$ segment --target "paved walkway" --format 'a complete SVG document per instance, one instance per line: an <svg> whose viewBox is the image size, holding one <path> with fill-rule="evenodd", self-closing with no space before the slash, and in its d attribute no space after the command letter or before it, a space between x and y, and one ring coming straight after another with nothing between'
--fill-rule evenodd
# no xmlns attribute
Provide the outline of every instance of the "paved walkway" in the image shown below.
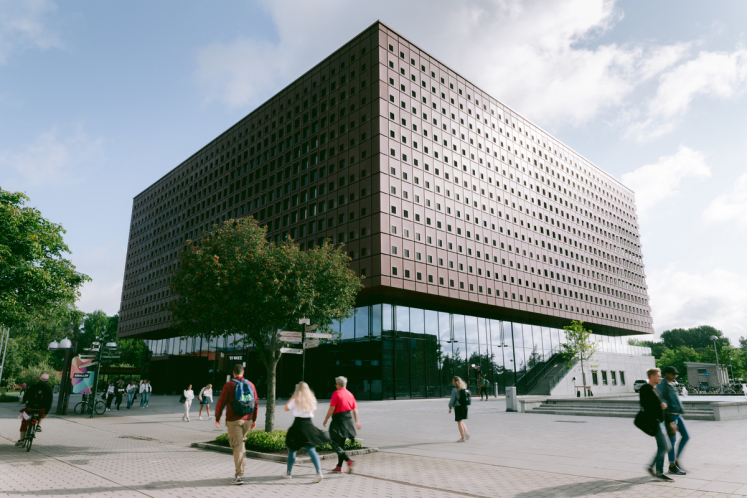
<svg viewBox="0 0 747 498"><path fill-rule="evenodd" d="M360 472L353 475L327 475L321 484L311 484L312 465L297 465L292 481L280 479L285 464L249 459L246 486L228 486L233 473L232 456L190 448L189 443L211 440L221 432L209 421L198 421L194 408L191 423L181 422L181 407L175 397L153 396L150 408L115 411L94 419L75 416L47 419L31 453L12 446L18 435L17 405L0 403L0 497L35 496L190 497L229 496L284 497L457 497L580 497L585 496L708 497L747 496L747 421L719 422L688 421L692 439L682 462L690 473L671 484L652 482L642 469L654 450L653 440L643 435L626 419L506 413L503 400L474 401L467 424L473 437L468 443L456 443L458 432L452 416L447 413L446 400L416 400L361 403L363 445L380 447L380 452L358 458ZM290 415L280 412L275 423L278 428L290 426ZM321 465L328 472L335 463L326 459ZM323 403L318 409L317 424L327 407Z"/></svg>

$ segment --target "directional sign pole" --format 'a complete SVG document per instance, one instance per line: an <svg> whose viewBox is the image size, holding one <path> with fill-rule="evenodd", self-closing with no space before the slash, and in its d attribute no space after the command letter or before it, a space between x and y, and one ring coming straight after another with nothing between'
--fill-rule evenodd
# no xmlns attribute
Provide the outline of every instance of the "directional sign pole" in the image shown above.
<svg viewBox="0 0 747 498"><path fill-rule="evenodd" d="M305 362L306 350L303 346L303 344L305 341L305 327L302 333L302 382L306 381L305 380ZM310 320L306 318L299 319L299 325L310 325Z"/></svg>

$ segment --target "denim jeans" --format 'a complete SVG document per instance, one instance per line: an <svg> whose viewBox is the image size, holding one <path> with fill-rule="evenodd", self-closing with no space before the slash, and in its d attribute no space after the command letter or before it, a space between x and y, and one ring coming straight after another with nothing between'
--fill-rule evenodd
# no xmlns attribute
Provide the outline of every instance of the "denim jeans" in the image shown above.
<svg viewBox="0 0 747 498"><path fill-rule="evenodd" d="M318 455L314 446L306 446L305 448L308 453L315 468L317 473L321 473L320 464L320 460ZM289 449L287 464L287 473L291 474L293 466L295 462L295 456L297 451L292 451Z"/></svg>
<svg viewBox="0 0 747 498"><path fill-rule="evenodd" d="M655 467L656 472L662 473L663 469L665 456L669 450L669 439L666 434L666 430L663 423L661 421L658 425L658 430L655 436L657 447L657 451L653 461L649 467Z"/></svg>
<svg viewBox="0 0 747 498"><path fill-rule="evenodd" d="M671 445L668 454L669 463L674 465L676 459L680 458L681 454L689 439L689 435L684 420L681 415L673 415L671 416L676 424L677 428L681 435L680 442L675 455L676 432L674 436L669 437Z"/></svg>
<svg viewBox="0 0 747 498"><path fill-rule="evenodd" d="M143 392L141 396L141 406L147 407L149 403L149 399L150 393L148 392Z"/></svg>
<svg viewBox="0 0 747 498"><path fill-rule="evenodd" d="M133 404L134 392L130 392L129 394L128 392L127 407L128 409L131 408L132 404Z"/></svg>

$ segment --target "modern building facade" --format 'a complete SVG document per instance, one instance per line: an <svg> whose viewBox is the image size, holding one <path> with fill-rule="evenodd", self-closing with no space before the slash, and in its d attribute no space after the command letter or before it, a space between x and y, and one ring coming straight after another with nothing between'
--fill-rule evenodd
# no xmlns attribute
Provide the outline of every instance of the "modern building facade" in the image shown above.
<svg viewBox="0 0 747 498"><path fill-rule="evenodd" d="M196 240L225 219L251 215L268 227L268 236L276 241L289 235L305 250L329 240L343 245L352 259L351 268L365 278L355 318L340 325L342 340L308 355L325 375L347 375L362 397L378 398L440 396L454 373L470 378L476 371L489 372L499 390L513 384L528 393L555 357L563 338L562 326L582 319L611 354L647 355L646 349L629 347L624 336L653 333L633 192L589 161L378 21L134 198L118 336L147 338L153 354L151 370L167 380L175 375L172 366L191 360L207 379L223 376L229 363L251 353L236 351L230 338L216 342L176 338L166 306L175 296L169 294L169 275L176 269L178 248L188 239ZM294 358L283 359L283 375L295 385ZM319 379L311 384L322 397L332 385Z"/></svg>

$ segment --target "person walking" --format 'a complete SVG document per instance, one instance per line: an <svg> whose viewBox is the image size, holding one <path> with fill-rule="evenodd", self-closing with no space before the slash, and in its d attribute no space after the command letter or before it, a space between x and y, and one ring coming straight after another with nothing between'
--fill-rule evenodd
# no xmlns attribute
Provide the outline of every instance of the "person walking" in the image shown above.
<svg viewBox="0 0 747 498"><path fill-rule="evenodd" d="M152 391L152 386L147 378L142 385L140 389L141 397L141 407L144 409L149 407L149 398Z"/></svg>
<svg viewBox="0 0 747 498"><path fill-rule="evenodd" d="M669 449L669 443L664 426L665 415L664 411L667 407L667 403L663 402L660 393L656 387L660 382L662 378L660 369L656 368L652 368L647 371L649 381L640 388L639 392L640 404L643 410L642 414L643 422L651 430L646 432L656 438L657 450L652 463L647 467L647 471L655 478L666 482L670 482L674 480L663 473L664 458Z"/></svg>
<svg viewBox="0 0 747 498"><path fill-rule="evenodd" d="M667 424L674 424L673 429L669 431L670 448L668 453L669 467L669 473L677 475L686 475L686 471L680 466L680 459L683 450L689 440L689 435L683 417L684 410L679 398L677 391L673 385L679 373L674 366L667 366L664 370L664 379L658 384L657 388L663 400L667 405L665 412ZM676 431L680 432L680 442L675 453L676 436Z"/></svg>
<svg viewBox="0 0 747 498"><path fill-rule="evenodd" d="M314 482L318 483L322 481L323 477L320 465L320 460L315 447L330 441L322 431L314 426L312 421L317 405L317 401L313 393L305 382L299 382L293 395L285 405L284 410L293 412L294 420L286 435L286 444L288 448L287 471L282 477L288 479L292 479L292 471L297 451L302 447L306 449L316 470Z"/></svg>
<svg viewBox="0 0 747 498"><path fill-rule="evenodd" d="M189 411L194 398L194 394L191 383L183 392L183 401L185 412L182 420L188 422L190 421L189 415Z"/></svg>
<svg viewBox="0 0 747 498"><path fill-rule="evenodd" d="M460 377L454 376L452 380L453 387L449 404L449 414L454 408L455 414L455 421L457 422L461 438L456 442L464 442L471 437L464 422L468 417L468 406L472 400L466 384Z"/></svg>
<svg viewBox="0 0 747 498"><path fill-rule="evenodd" d="M488 399L490 384L486 376L483 376L482 379L481 390L481 395L480 393L481 401L484 394L485 400L489 400Z"/></svg>
<svg viewBox="0 0 747 498"><path fill-rule="evenodd" d="M354 440L356 436L356 429L360 430L361 426L356 401L352 393L346 389L347 377L340 376L335 379L336 389L332 396L329 409L322 425L326 427L327 421L332 417L329 431L333 446L338 458L337 466L331 472L341 474L343 462L347 462L349 474L354 471L354 460L350 459L344 450L346 439Z"/></svg>
<svg viewBox="0 0 747 498"><path fill-rule="evenodd" d="M202 388L198 396L198 399L200 403L200 408L198 416L198 420L203 420L201 414L202 414L203 406L206 410L207 414L207 420L211 419L210 412L210 405L213 401L212 384L208 384Z"/></svg>
<svg viewBox="0 0 747 498"><path fill-rule="evenodd" d="M115 389L114 382L110 380L107 390L105 394L106 400L106 412L111 411L111 406L113 399L114 401L115 393Z"/></svg>
<svg viewBox="0 0 747 498"><path fill-rule="evenodd" d="M240 364L236 364L233 369L233 380L224 385L215 410L215 427L220 429L220 420L225 408L226 413L226 425L230 445L233 451L235 470L235 477L231 484L242 485L245 465L246 448L244 442L246 435L250 430L255 428L259 404L256 387L243 377L245 368Z"/></svg>
<svg viewBox="0 0 747 498"><path fill-rule="evenodd" d="M138 386L136 381L132 380L126 389L127 397L127 409L129 409L133 406L134 398L138 390Z"/></svg>
<svg viewBox="0 0 747 498"><path fill-rule="evenodd" d="M145 388L145 381L144 379L140 381L138 392L140 396L140 407L144 409L144 396L143 396Z"/></svg>
<svg viewBox="0 0 747 498"><path fill-rule="evenodd" d="M119 412L120 408L123 398L125 394L125 385L123 380L121 380L117 383L116 388L115 394L116 402L116 407Z"/></svg>
<svg viewBox="0 0 747 498"><path fill-rule="evenodd" d="M21 388L19 394L19 402L22 403L23 403L24 396L26 391L27 391L27 385L24 381L24 383L22 383Z"/></svg>

